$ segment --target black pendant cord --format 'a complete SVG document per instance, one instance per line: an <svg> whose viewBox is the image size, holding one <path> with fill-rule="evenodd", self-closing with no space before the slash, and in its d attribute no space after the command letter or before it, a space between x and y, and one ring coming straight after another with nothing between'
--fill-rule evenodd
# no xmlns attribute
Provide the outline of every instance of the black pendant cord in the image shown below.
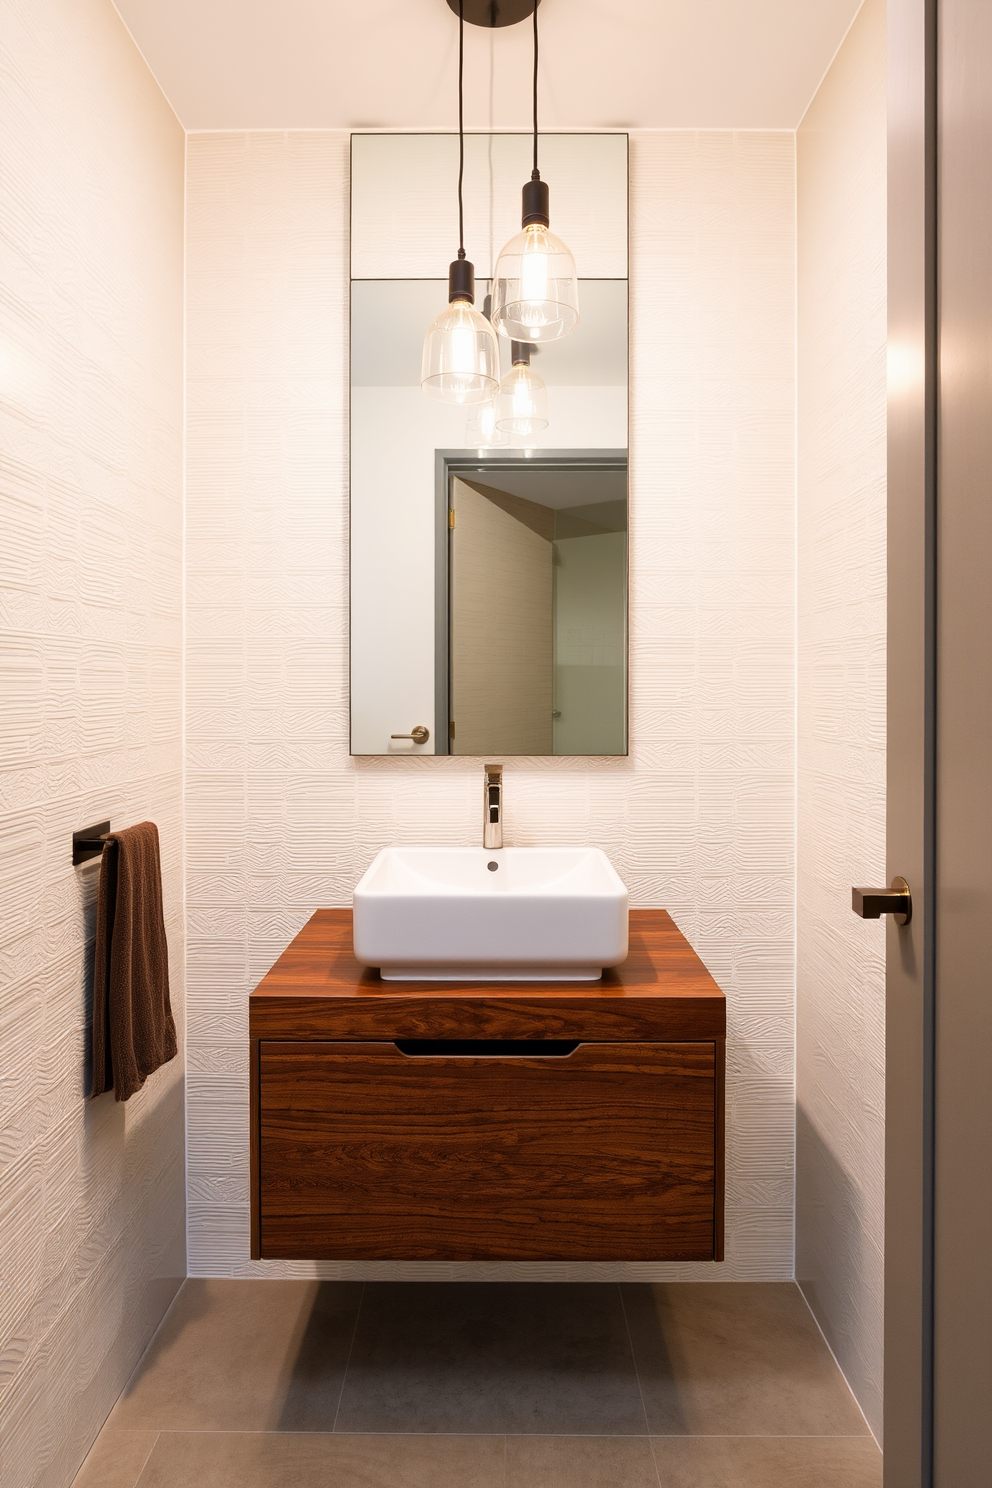
<svg viewBox="0 0 992 1488"><path fill-rule="evenodd" d="M458 85L459 151L458 194L459 238L458 260L464 260L466 256L464 241L463 183L464 171L463 87L464 61L464 0L459 0L459 40Z"/></svg>
<svg viewBox="0 0 992 1488"><path fill-rule="evenodd" d="M534 0L533 15L533 161L532 180L540 180L538 165L538 57L539 53L538 34L538 6L539 0Z"/></svg>
<svg viewBox="0 0 992 1488"><path fill-rule="evenodd" d="M464 301L470 305L474 303L475 289L473 265L467 260L464 242L464 217L463 194L465 154L464 149L464 0L459 0L458 105L459 161L457 190L459 245L456 259L449 266L448 284L449 288L449 302Z"/></svg>

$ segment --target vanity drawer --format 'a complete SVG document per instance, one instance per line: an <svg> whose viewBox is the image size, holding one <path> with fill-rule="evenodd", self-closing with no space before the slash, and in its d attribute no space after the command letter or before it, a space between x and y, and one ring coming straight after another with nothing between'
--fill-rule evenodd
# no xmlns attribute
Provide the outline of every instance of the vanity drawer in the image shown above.
<svg viewBox="0 0 992 1488"><path fill-rule="evenodd" d="M471 1046L401 1046L388 1042L262 1042L257 1059L257 1174L259 1249L263 1258L354 1259L713 1260L722 1252L722 1042L577 1043L567 1052L520 1055L504 1044L479 1055Z"/></svg>

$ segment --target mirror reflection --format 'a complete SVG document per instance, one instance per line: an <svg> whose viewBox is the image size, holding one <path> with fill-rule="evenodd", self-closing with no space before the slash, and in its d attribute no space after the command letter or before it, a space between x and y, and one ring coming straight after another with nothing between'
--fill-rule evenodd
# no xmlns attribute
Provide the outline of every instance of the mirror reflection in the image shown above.
<svg viewBox="0 0 992 1488"><path fill-rule="evenodd" d="M625 692L627 529L626 466L615 458L564 454L539 461L513 458L472 465L445 460L449 508L446 605L439 606L439 624L447 618L449 753L456 754L588 755L626 752Z"/></svg>
<svg viewBox="0 0 992 1488"><path fill-rule="evenodd" d="M499 335L500 395L490 403L461 406L425 397L421 389L423 333L446 304L450 227L441 197L458 145L450 136L354 136L351 340L351 704L353 754L622 755L627 748L627 420L626 136L549 136L556 161L556 220L562 220L579 264L579 323L566 338L528 347ZM489 311L493 254L519 205L520 151L526 156L527 136L493 135L467 138L466 240L476 259L476 309ZM368 217L382 216L392 180L414 220L387 247ZM607 199L614 219L605 226L597 211ZM432 277L415 277L430 258Z"/></svg>

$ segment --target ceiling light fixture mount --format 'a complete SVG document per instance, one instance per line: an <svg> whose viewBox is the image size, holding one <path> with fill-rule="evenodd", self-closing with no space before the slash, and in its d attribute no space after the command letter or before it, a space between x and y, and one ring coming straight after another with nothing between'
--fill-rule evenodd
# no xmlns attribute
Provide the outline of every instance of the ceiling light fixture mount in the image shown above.
<svg viewBox="0 0 992 1488"><path fill-rule="evenodd" d="M533 0L464 0L464 20L468 23L490 29L512 26L529 17L534 9ZM457 16L459 13L459 0L446 0L449 7Z"/></svg>

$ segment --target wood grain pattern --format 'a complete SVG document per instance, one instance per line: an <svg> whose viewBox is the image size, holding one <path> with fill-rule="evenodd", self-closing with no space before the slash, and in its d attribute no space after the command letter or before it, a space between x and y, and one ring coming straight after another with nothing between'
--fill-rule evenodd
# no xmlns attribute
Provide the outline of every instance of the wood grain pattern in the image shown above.
<svg viewBox="0 0 992 1488"><path fill-rule="evenodd" d="M715 1213L715 1052L713 1043L582 1045L566 1058L408 1057L389 1043L261 1044L261 1247L264 1258L379 1259L713 1259Z"/></svg>
<svg viewBox="0 0 992 1488"><path fill-rule="evenodd" d="M249 1070L249 1119L250 1123L249 1160L250 1190L253 1198L250 1207L250 1258L257 1259L261 1258L260 1217L260 1203L255 1201L260 1192L260 1134L261 1116L260 1093L260 1045L258 1040L252 1039L250 1043Z"/></svg>
<svg viewBox="0 0 992 1488"><path fill-rule="evenodd" d="M723 1262L725 1257L726 1153L726 1041L720 1040L715 1045L714 1137L715 1149L713 1261Z"/></svg>
<svg viewBox="0 0 992 1488"><path fill-rule="evenodd" d="M352 950L351 910L318 909L250 997L250 1031L252 1039L567 1038L614 1040L717 1039L726 1035L726 1001L722 992L665 910L633 910L630 917L630 952L626 962L591 984L427 983L386 983L355 960Z"/></svg>
<svg viewBox="0 0 992 1488"><path fill-rule="evenodd" d="M387 984L353 959L350 910L319 910L253 992L250 1002L252 1057L252 1257L256 1259L415 1259L710 1260L723 1258L723 1174L724 996L665 911L632 911L629 960L597 984ZM566 1058L405 1056L393 1039L580 1039L579 1047Z"/></svg>

